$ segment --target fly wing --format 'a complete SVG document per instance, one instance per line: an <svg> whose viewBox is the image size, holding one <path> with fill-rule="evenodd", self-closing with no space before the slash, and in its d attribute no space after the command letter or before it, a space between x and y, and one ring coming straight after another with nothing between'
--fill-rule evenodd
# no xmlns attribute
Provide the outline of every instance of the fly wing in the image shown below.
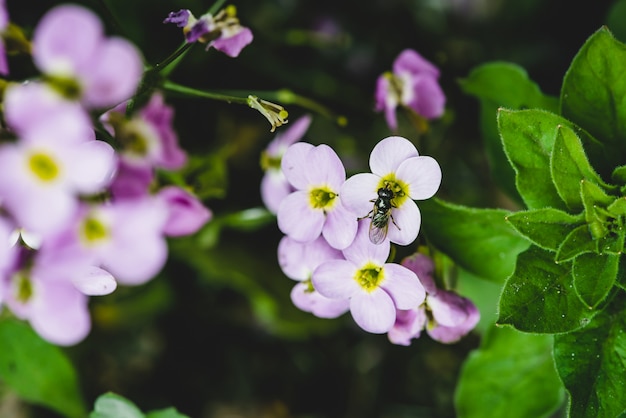
<svg viewBox="0 0 626 418"><path fill-rule="evenodd" d="M374 244L379 244L383 242L387 235L388 227L389 223L385 223L383 227L378 227L371 221L369 229L369 237L370 241Z"/></svg>

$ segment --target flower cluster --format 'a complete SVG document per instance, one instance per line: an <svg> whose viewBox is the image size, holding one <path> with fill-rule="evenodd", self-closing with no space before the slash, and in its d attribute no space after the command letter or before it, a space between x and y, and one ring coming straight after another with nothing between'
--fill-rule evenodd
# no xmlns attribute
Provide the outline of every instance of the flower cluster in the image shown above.
<svg viewBox="0 0 626 418"><path fill-rule="evenodd" d="M388 333L391 342L407 345L425 325L427 315L434 315L427 328L430 335L442 342L453 342L474 327L478 313L467 299L456 299L453 293L443 290L437 291L432 280L432 271L416 268L409 258L401 264L388 262L392 242L401 245L411 244L418 236L421 220L420 212L415 201L431 198L438 190L442 177L439 165L432 157L422 156L408 139L397 136L385 138L376 145L370 155L370 173L358 173L347 179L343 163L333 149L326 144L316 145L299 141L309 126L310 117L300 118L289 130L274 138L263 155L262 164L266 171L261 187L263 200L268 208L277 215L278 228L285 234L278 247L279 264L285 275L297 282L291 293L292 302L300 309L322 318L335 318L349 311L357 325L370 333ZM457 311L466 312L465 318Z"/></svg>
<svg viewBox="0 0 626 418"><path fill-rule="evenodd" d="M440 117L444 113L445 96L438 82L439 70L431 63L414 50L406 49L400 53L394 62L392 70L384 73L377 80L375 96L376 102L376 110L384 113L389 128L395 132L397 128L396 108L400 106L426 119L432 119Z"/></svg>
<svg viewBox="0 0 626 418"><path fill-rule="evenodd" d="M70 345L81 341L90 332L89 296L110 294L119 284L134 285L145 283L159 273L167 258L167 237L191 234L211 218L211 213L191 193L176 186L158 187L156 169L173 170L183 167L187 158L172 127L173 111L156 92L145 106L133 112L126 112L126 103L135 93L143 73L142 57L134 45L124 39L105 36L99 18L86 8L65 4L50 10L35 27L32 42L32 58L43 77L22 83L10 83L5 91L3 101L4 120L2 136L9 139L0 144L0 238L5 244L0 246L0 300L17 317L28 321L43 338L60 345ZM103 138L111 139L120 149L115 149Z"/></svg>

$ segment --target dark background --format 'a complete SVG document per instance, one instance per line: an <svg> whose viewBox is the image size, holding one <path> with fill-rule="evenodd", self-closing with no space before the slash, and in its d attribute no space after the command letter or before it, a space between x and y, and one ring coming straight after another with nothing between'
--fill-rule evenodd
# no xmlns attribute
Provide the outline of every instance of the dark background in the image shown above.
<svg viewBox="0 0 626 418"><path fill-rule="evenodd" d="M219 230L205 230L203 245L191 239L172 240L170 261L162 274L143 287L118 289L113 295L92 299L94 330L84 342L67 350L77 366L87 404L106 391L114 391L132 400L144 411L171 406L192 417L454 417L453 393L462 362L481 339L477 331L455 345L438 344L425 335L408 347L392 346L384 335L370 335L356 327L348 314L336 320L319 320L292 307L288 295L293 283L278 270L275 249L281 237L273 219L243 228L234 223ZM558 96L563 75L585 39L606 22L613 1L398 0L354 1L236 0L239 19L254 32L254 41L235 59L196 44L170 78L189 87L211 90L270 91L285 88L314 100L348 119L348 126L339 126L331 119L315 113L306 141L334 146L350 173L367 168L367 157L374 144L390 134L381 114L373 113L375 80L405 47L415 49L441 69L441 85L447 96L447 112L441 120L432 122L430 131L420 136L400 114L400 133L417 142L420 153L436 157L443 167L444 179L438 196L454 202L480 206L500 205L482 149L476 100L463 94L456 83L478 65L496 60L520 64L545 93ZM259 154L274 136L264 118L244 105L169 96L167 101L176 108L175 124L183 147L199 158L210 179L203 197L219 221L248 208L261 207ZM213 4L209 1L113 0L106 2L116 21L107 20L107 32L127 37L141 48L148 65L164 60L182 41L181 29L161 23L170 11L188 8L198 17ZM28 32L55 2L8 1L9 17ZM12 77L36 76L28 57L11 57ZM286 105L292 120L309 111L296 105ZM105 16L102 2L78 2ZM316 31L324 22L333 24L336 32L324 35ZM56 417L44 409L30 408L32 417Z"/></svg>

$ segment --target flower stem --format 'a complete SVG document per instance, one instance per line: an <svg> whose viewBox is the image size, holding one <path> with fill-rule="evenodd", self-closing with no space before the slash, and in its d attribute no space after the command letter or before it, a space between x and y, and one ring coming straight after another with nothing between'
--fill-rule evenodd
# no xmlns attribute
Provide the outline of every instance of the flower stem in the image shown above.
<svg viewBox="0 0 626 418"><path fill-rule="evenodd" d="M216 100L224 101L228 103L235 103L248 105L247 95L244 97L240 97L218 93L211 92L181 85L168 80L163 83L163 88L167 91L189 97L206 98Z"/></svg>
<svg viewBox="0 0 626 418"><path fill-rule="evenodd" d="M208 12L209 14L214 15L216 14L225 2L227 0L217 0L211 7Z"/></svg>

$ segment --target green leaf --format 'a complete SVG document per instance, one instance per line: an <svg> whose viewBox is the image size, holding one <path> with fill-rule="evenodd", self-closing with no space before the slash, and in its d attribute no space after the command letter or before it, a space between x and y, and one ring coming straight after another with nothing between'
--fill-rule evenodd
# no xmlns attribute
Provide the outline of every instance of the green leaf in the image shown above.
<svg viewBox="0 0 626 418"><path fill-rule="evenodd" d="M421 201L419 205L423 219L422 230L430 242L438 249L447 255L461 267L471 273L481 277L501 283L513 272L517 255L531 245L528 241L515 232L504 219L509 212L497 209L477 209L449 203L434 198L425 201Z"/></svg>
<svg viewBox="0 0 626 418"><path fill-rule="evenodd" d="M554 262L553 253L533 246L519 255L515 271L505 284L499 303L499 313L498 324L510 324L520 331L536 333L555 333L572 331L588 323L590 318L593 314L580 300L574 289L571 267L571 263L558 264Z"/></svg>
<svg viewBox="0 0 626 418"><path fill-rule="evenodd" d="M553 182L560 196L571 211L577 212L583 209L583 205L580 190L580 181L585 180L604 185L601 179L591 166L588 161L584 150L581 141L573 130L560 124L557 128L556 137L550 161L550 169Z"/></svg>
<svg viewBox="0 0 626 418"><path fill-rule="evenodd" d="M565 238L577 227L581 225L584 221L581 215L576 216L560 210L552 208L546 208L527 211L520 211L507 216L506 219L518 232L536 245L547 250L556 251Z"/></svg>
<svg viewBox="0 0 626 418"><path fill-rule="evenodd" d="M607 309L593 318L589 325L579 331L554 336L554 352L556 367L571 397L569 416L573 418L606 418L618 416L626 411L626 341L626 312L623 301L619 301L619 308Z"/></svg>
<svg viewBox="0 0 626 418"><path fill-rule="evenodd" d="M175 408L172 407L164 409L148 412L144 418L189 418L189 416L179 413Z"/></svg>
<svg viewBox="0 0 626 418"><path fill-rule="evenodd" d="M564 240L557 250L557 253L555 257L555 261L560 263L568 261L583 253L593 252L597 252L598 245L597 241L593 240L587 224L584 224L574 229Z"/></svg>
<svg viewBox="0 0 626 418"><path fill-rule="evenodd" d="M0 323L0 378L22 398L27 401L45 406L58 412L68 417L83 417L87 414L79 388L76 372L73 366L60 348L41 339L26 323L12 319L2 319Z"/></svg>
<svg viewBox="0 0 626 418"><path fill-rule="evenodd" d="M587 40L575 57L565 76L561 93L561 114L590 133L606 148L602 151L590 153L590 159L595 167L606 167L611 169L623 163L626 152L626 85L626 46L614 38L606 27L602 27ZM607 176L612 173L600 173Z"/></svg>
<svg viewBox="0 0 626 418"><path fill-rule="evenodd" d="M145 416L136 405L122 396L112 393L107 393L102 395L96 400L94 410L89 416L89 418L144 418Z"/></svg>
<svg viewBox="0 0 626 418"><path fill-rule="evenodd" d="M555 114L545 111L536 109L516 111L500 109L498 113L498 125L505 153L516 174L516 186L528 209L538 209L549 207L564 210L568 210L553 183L550 171L550 160L556 137L557 126L567 124L566 120Z"/></svg>
<svg viewBox="0 0 626 418"><path fill-rule="evenodd" d="M607 296L615 283L617 278L620 256L612 254L600 254L589 253L581 255L574 259L572 272L574 287L582 302L586 304L589 308L596 308Z"/></svg>
<svg viewBox="0 0 626 418"><path fill-rule="evenodd" d="M519 196L515 186L515 173L507 162L498 133L496 116L498 108L503 107L511 109L540 108L556 112L558 108L558 100L554 97L543 95L536 83L530 80L525 70L516 64L504 62L492 62L477 67L471 71L467 78L460 80L460 85L463 91L478 98L480 102L481 129L494 180L512 197L519 200Z"/></svg>
<svg viewBox="0 0 626 418"><path fill-rule="evenodd" d="M508 327L500 328L492 327L484 338L479 349L471 353L462 368L455 396L455 404L457 416L463 418L531 418L549 417L564 401L564 389L555 369L552 354L552 336L521 333Z"/></svg>

